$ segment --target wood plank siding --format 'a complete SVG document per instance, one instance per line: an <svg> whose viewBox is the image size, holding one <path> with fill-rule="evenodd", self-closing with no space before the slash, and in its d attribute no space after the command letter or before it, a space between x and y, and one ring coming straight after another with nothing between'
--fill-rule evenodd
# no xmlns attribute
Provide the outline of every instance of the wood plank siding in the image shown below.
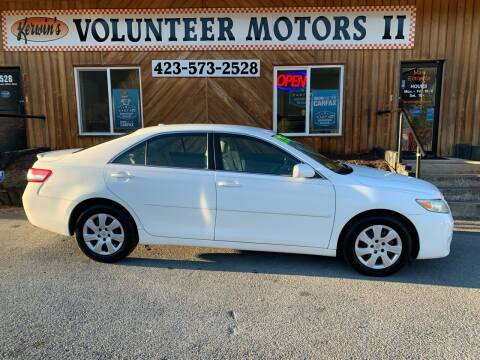
<svg viewBox="0 0 480 360"><path fill-rule="evenodd" d="M51 0L1 0L0 10L13 9L129 8L198 7L251 7L385 5L410 4L417 6L417 15L415 47L409 50L319 50L297 51L227 51L173 52L0 52L0 66L20 66L24 79L25 107L27 114L46 115L47 121L27 119L27 138L29 147L47 146L55 149L90 146L111 138L79 135L75 94L74 66L117 65L140 66L145 126L161 123L228 123L254 125L272 129L273 69L275 65L316 64L345 64L343 135L335 137L306 137L301 139L321 152L344 154L368 151L374 147L394 148L396 140L396 114L377 115L378 110L394 110L398 96L400 65L401 61L422 60L445 60L441 103L438 148L440 155L452 155L455 143L480 144L480 1L476 0L286 0L282 1L264 0L167 0L163 1ZM208 78L196 79L152 78L151 73L151 60L162 59L205 59L244 58L261 60L261 78Z"/></svg>

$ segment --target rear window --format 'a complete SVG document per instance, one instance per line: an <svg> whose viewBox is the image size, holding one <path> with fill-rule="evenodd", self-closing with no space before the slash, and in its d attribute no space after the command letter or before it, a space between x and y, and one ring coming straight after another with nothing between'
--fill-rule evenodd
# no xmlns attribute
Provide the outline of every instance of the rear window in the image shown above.
<svg viewBox="0 0 480 360"><path fill-rule="evenodd" d="M207 136L206 132L200 134L183 134L163 135L148 141L147 145L146 164L150 166L156 166L195 169L208 169Z"/></svg>

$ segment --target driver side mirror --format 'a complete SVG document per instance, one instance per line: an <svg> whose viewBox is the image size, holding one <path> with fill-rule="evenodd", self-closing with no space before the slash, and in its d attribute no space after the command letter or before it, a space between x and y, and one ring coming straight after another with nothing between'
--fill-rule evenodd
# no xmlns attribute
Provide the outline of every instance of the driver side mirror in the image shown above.
<svg viewBox="0 0 480 360"><path fill-rule="evenodd" d="M301 163L300 164L296 164L293 168L293 177L296 178L312 178L316 175L315 171L310 165Z"/></svg>

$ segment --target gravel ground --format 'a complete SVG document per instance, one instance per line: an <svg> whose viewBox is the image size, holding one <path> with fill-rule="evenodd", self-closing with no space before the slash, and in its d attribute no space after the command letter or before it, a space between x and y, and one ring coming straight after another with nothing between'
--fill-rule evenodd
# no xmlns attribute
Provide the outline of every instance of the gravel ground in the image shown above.
<svg viewBox="0 0 480 360"><path fill-rule="evenodd" d="M31 227L20 209L0 209L0 358L57 359L75 358L94 359L266 359L423 358L480 359L480 233L455 232L451 257L439 260L418 261L392 277L381 279L369 278L358 275L340 260L323 257L233 251L217 249L140 246L128 259L114 265L96 263L84 257L73 240Z"/></svg>

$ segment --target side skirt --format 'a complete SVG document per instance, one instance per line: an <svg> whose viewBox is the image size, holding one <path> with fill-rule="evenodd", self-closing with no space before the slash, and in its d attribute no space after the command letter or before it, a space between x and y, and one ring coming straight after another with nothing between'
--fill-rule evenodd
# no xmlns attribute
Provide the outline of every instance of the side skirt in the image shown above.
<svg viewBox="0 0 480 360"><path fill-rule="evenodd" d="M152 236L139 228L139 244L150 245L169 245L188 246L199 247L226 248L240 250L245 250L271 252L290 253L315 255L335 257L336 255L336 250L332 249L309 247L292 246L272 244L263 244L243 242L218 241L212 240L188 239Z"/></svg>

